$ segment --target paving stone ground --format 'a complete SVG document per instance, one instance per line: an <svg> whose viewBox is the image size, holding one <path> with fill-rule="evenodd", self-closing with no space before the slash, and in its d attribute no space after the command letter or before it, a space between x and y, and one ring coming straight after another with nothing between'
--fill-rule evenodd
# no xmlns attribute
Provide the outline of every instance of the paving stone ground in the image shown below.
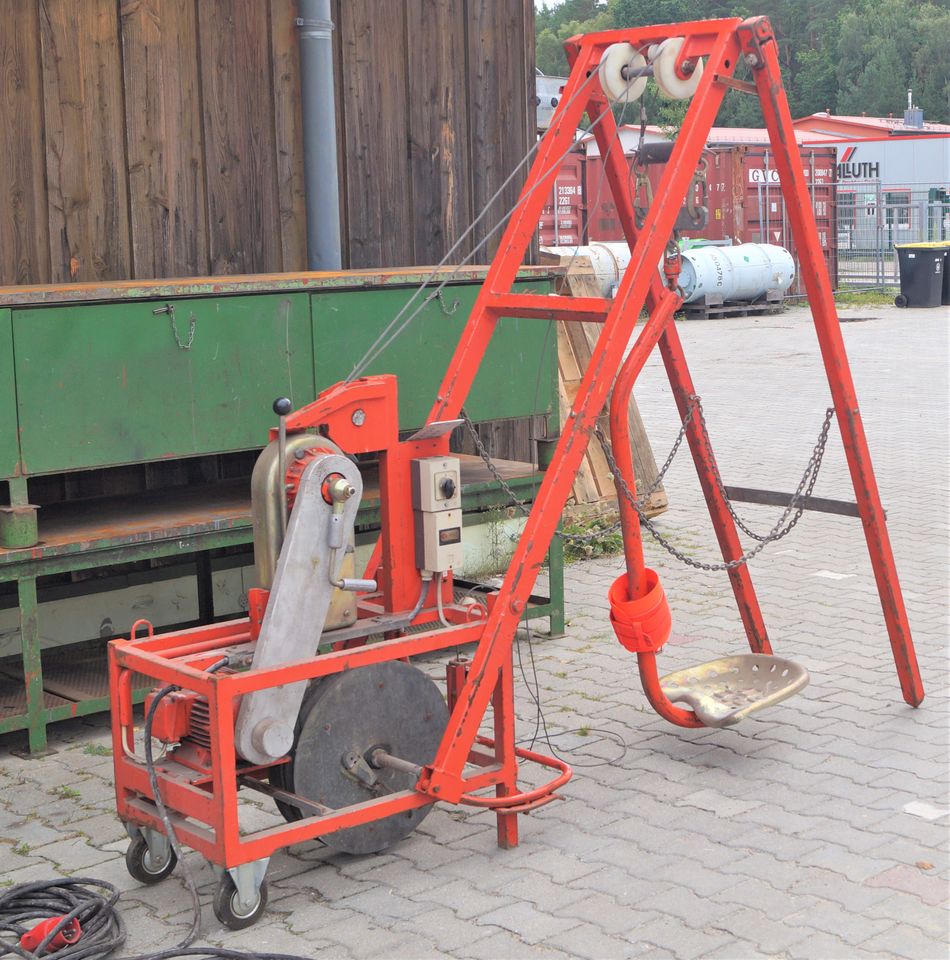
<svg viewBox="0 0 950 960"><path fill-rule="evenodd" d="M202 884L204 943L319 957L598 958L944 958L948 955L947 478L947 316L943 311L874 307L843 309L844 328L927 692L923 707L914 711L901 700L859 521L808 513L791 535L752 562L751 570L776 650L806 665L813 679L802 695L732 729L692 731L673 729L651 713L637 684L635 662L614 640L607 618L606 589L622 568L616 557L575 564L567 570L569 628L564 638L522 637L517 645L526 679L537 685L552 745L577 767L562 801L521 819L521 846L497 850L491 814L437 808L412 837L383 855L351 859L306 844L275 855L270 868L270 908L252 931L229 933L212 916L213 874L196 855L188 857ZM64 874L95 876L119 885L134 952L173 945L189 927L189 899L178 875L147 889L128 878L121 857L127 843L113 810L107 722L98 717L52 728L52 756L26 761L11 754L20 737L0 738L0 868L3 885ZM806 309L773 317L685 323L679 325L727 484L793 490L815 441L828 398ZM661 572L673 609L674 634L660 661L670 670L743 650L742 634L725 575L687 570L648 540L647 561ZM664 535L699 559L715 559L714 540L688 456L682 455L668 475L671 510L657 522ZM659 460L675 436L676 419L659 359L651 360L636 393ZM816 495L851 498L841 442L834 429ZM523 737L536 730L536 707L520 674L517 691ZM273 822L274 815L264 798L244 806L249 825ZM763 531L771 527L775 508L742 507L746 520Z"/></svg>

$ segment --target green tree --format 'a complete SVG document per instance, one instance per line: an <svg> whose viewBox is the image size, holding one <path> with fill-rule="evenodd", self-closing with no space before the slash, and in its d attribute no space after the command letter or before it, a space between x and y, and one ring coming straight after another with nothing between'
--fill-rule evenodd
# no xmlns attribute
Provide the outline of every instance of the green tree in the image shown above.
<svg viewBox="0 0 950 960"><path fill-rule="evenodd" d="M565 0L560 4L552 1L537 11L538 64L545 73L566 73L562 42L574 33L723 17L767 15L775 28L783 80L793 116L802 116L827 109L838 113L901 117L909 86L929 121L950 121L950 0L605 0ZM762 126L762 117L756 98L731 90L725 97L716 123L725 126ZM682 107L659 96L651 83L643 99L651 122L675 125ZM747 80L749 71L741 63L735 76Z"/></svg>

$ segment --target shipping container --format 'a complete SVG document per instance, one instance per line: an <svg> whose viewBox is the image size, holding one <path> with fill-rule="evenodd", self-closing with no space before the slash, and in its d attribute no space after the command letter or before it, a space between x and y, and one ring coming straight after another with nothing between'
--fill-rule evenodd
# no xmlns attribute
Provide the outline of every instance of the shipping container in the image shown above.
<svg viewBox="0 0 950 960"><path fill-rule="evenodd" d="M540 246L570 246L585 242L586 226L586 211L583 154L570 153L563 160L551 194L540 216L538 227Z"/></svg>
<svg viewBox="0 0 950 960"><path fill-rule="evenodd" d="M681 237L775 244L789 248L796 262L796 281L789 293L803 293L798 268L799 264L772 154L766 146L745 144L710 148L704 151L697 175L691 187L694 207L707 207L707 221L705 227L681 229ZM820 242L833 285L837 287L836 177L836 149L831 146L801 147L802 164L818 228ZM613 200L604 178L600 156L587 156L585 164L585 183L588 206L586 242L623 240L622 231ZM665 164L652 164L638 171L630 157L630 190L637 207L645 208L656 192Z"/></svg>

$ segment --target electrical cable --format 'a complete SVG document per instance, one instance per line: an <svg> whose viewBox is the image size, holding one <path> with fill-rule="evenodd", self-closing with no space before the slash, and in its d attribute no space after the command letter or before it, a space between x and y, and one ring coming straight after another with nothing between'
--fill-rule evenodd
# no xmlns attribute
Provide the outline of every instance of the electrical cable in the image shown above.
<svg viewBox="0 0 950 960"><path fill-rule="evenodd" d="M0 894L0 958L10 954L30 960L54 955L57 960L101 960L112 955L126 943L127 929L117 908L119 893L111 883L89 878L59 878L53 880L18 884ZM165 829L166 836L180 866L192 900L193 920L189 932L179 944L169 949L137 955L122 960L172 960L183 957L212 958L219 960L312 960L298 955L252 952L206 946L192 946L200 931L201 904L195 879L185 860L182 848L162 797L155 768L151 732L155 713L161 700L180 687L168 684L155 694L146 713L144 735L145 762L154 802ZM32 952L20 946L20 938L31 929L33 920L60 917ZM57 935L70 927L75 919L81 926L81 937L48 953L49 946ZM216 672L229 663L231 658L224 657L206 669L208 673ZM13 933L17 941L11 942L2 938L4 932ZM88 888L98 888L106 893L97 893Z"/></svg>
<svg viewBox="0 0 950 960"><path fill-rule="evenodd" d="M443 602L442 591L445 574L440 572L436 574L436 604L439 622L444 628L451 628L452 624L445 617Z"/></svg>
<svg viewBox="0 0 950 960"><path fill-rule="evenodd" d="M618 764L626 754L628 746L623 737L616 732L600 728L587 726L558 731L553 734L549 732L540 697L540 686L534 654L532 633L528 619L526 614L524 620L529 653L534 683L533 689L527 677L522 657L520 642L515 644L520 672L526 688L536 707L535 731L530 741L522 740L517 743L529 742L529 749L533 749L542 728L544 741L555 758L570 763L571 767L590 769L603 766L612 766ZM551 740L570 735L584 736L595 733L617 745L619 752L615 757L588 762L578 762L572 756L570 760L560 754ZM563 750L563 754L572 754L573 750Z"/></svg>

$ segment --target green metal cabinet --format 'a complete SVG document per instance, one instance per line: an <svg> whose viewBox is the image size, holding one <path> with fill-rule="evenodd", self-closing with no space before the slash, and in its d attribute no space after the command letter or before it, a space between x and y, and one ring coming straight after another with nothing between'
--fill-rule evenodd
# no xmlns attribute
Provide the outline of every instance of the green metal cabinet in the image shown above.
<svg viewBox="0 0 950 960"><path fill-rule="evenodd" d="M557 391L556 338L551 324L531 319L501 317L465 405L466 412L476 421L497 420L534 412L552 417L556 414ZM413 321L365 371L366 375L391 373L398 376L400 428L413 429L424 423L481 286L475 285L446 287L439 298L431 300ZM410 289L378 289L323 293L312 297L315 377L318 391L348 376L354 365L410 299ZM550 282L519 282L514 289L520 293L549 293ZM396 327L422 302L421 296Z"/></svg>
<svg viewBox="0 0 950 960"><path fill-rule="evenodd" d="M287 394L298 407L349 372L430 271L412 269L236 278L209 278L0 290L0 480L7 481L10 502L28 506L28 477L261 448L274 422L273 399ZM42 651L37 583L48 575L103 569L135 561L194 556L199 597L210 590L210 617L214 617L210 551L249 546L252 536L246 490L225 479L206 488L170 488L72 503L51 501L39 510L39 543L0 547L0 583L15 581L22 653L18 663L0 660L0 733L27 729L31 752L45 749L47 723L107 708L101 663L86 670L72 655ZM544 321L502 318L465 406L472 419L481 421L547 415L551 434L557 431L557 345L553 325ZM451 282L365 372L398 375L401 428L423 425L481 284L485 268L471 267L451 272ZM550 616L552 632L563 630L561 546L551 543L551 601L533 604L531 615ZM468 483L462 500L468 514L507 507L508 495L493 481ZM515 285L518 292L549 293L553 287L550 271L527 267ZM527 463L523 476L511 479L520 498L531 500L541 479ZM378 523L378 508L368 503L360 516L362 526Z"/></svg>
<svg viewBox="0 0 950 960"><path fill-rule="evenodd" d="M293 294L58 306L15 310L13 322L22 471L30 475L253 448L263 443L274 420L271 404L276 396L289 395L296 406L314 398L309 296ZM0 395L3 389L3 356L0 352ZM0 452L5 465L10 453L3 445Z"/></svg>
<svg viewBox="0 0 950 960"><path fill-rule="evenodd" d="M0 309L0 477L13 476L16 472L19 457L18 447L17 423L11 309Z"/></svg>

